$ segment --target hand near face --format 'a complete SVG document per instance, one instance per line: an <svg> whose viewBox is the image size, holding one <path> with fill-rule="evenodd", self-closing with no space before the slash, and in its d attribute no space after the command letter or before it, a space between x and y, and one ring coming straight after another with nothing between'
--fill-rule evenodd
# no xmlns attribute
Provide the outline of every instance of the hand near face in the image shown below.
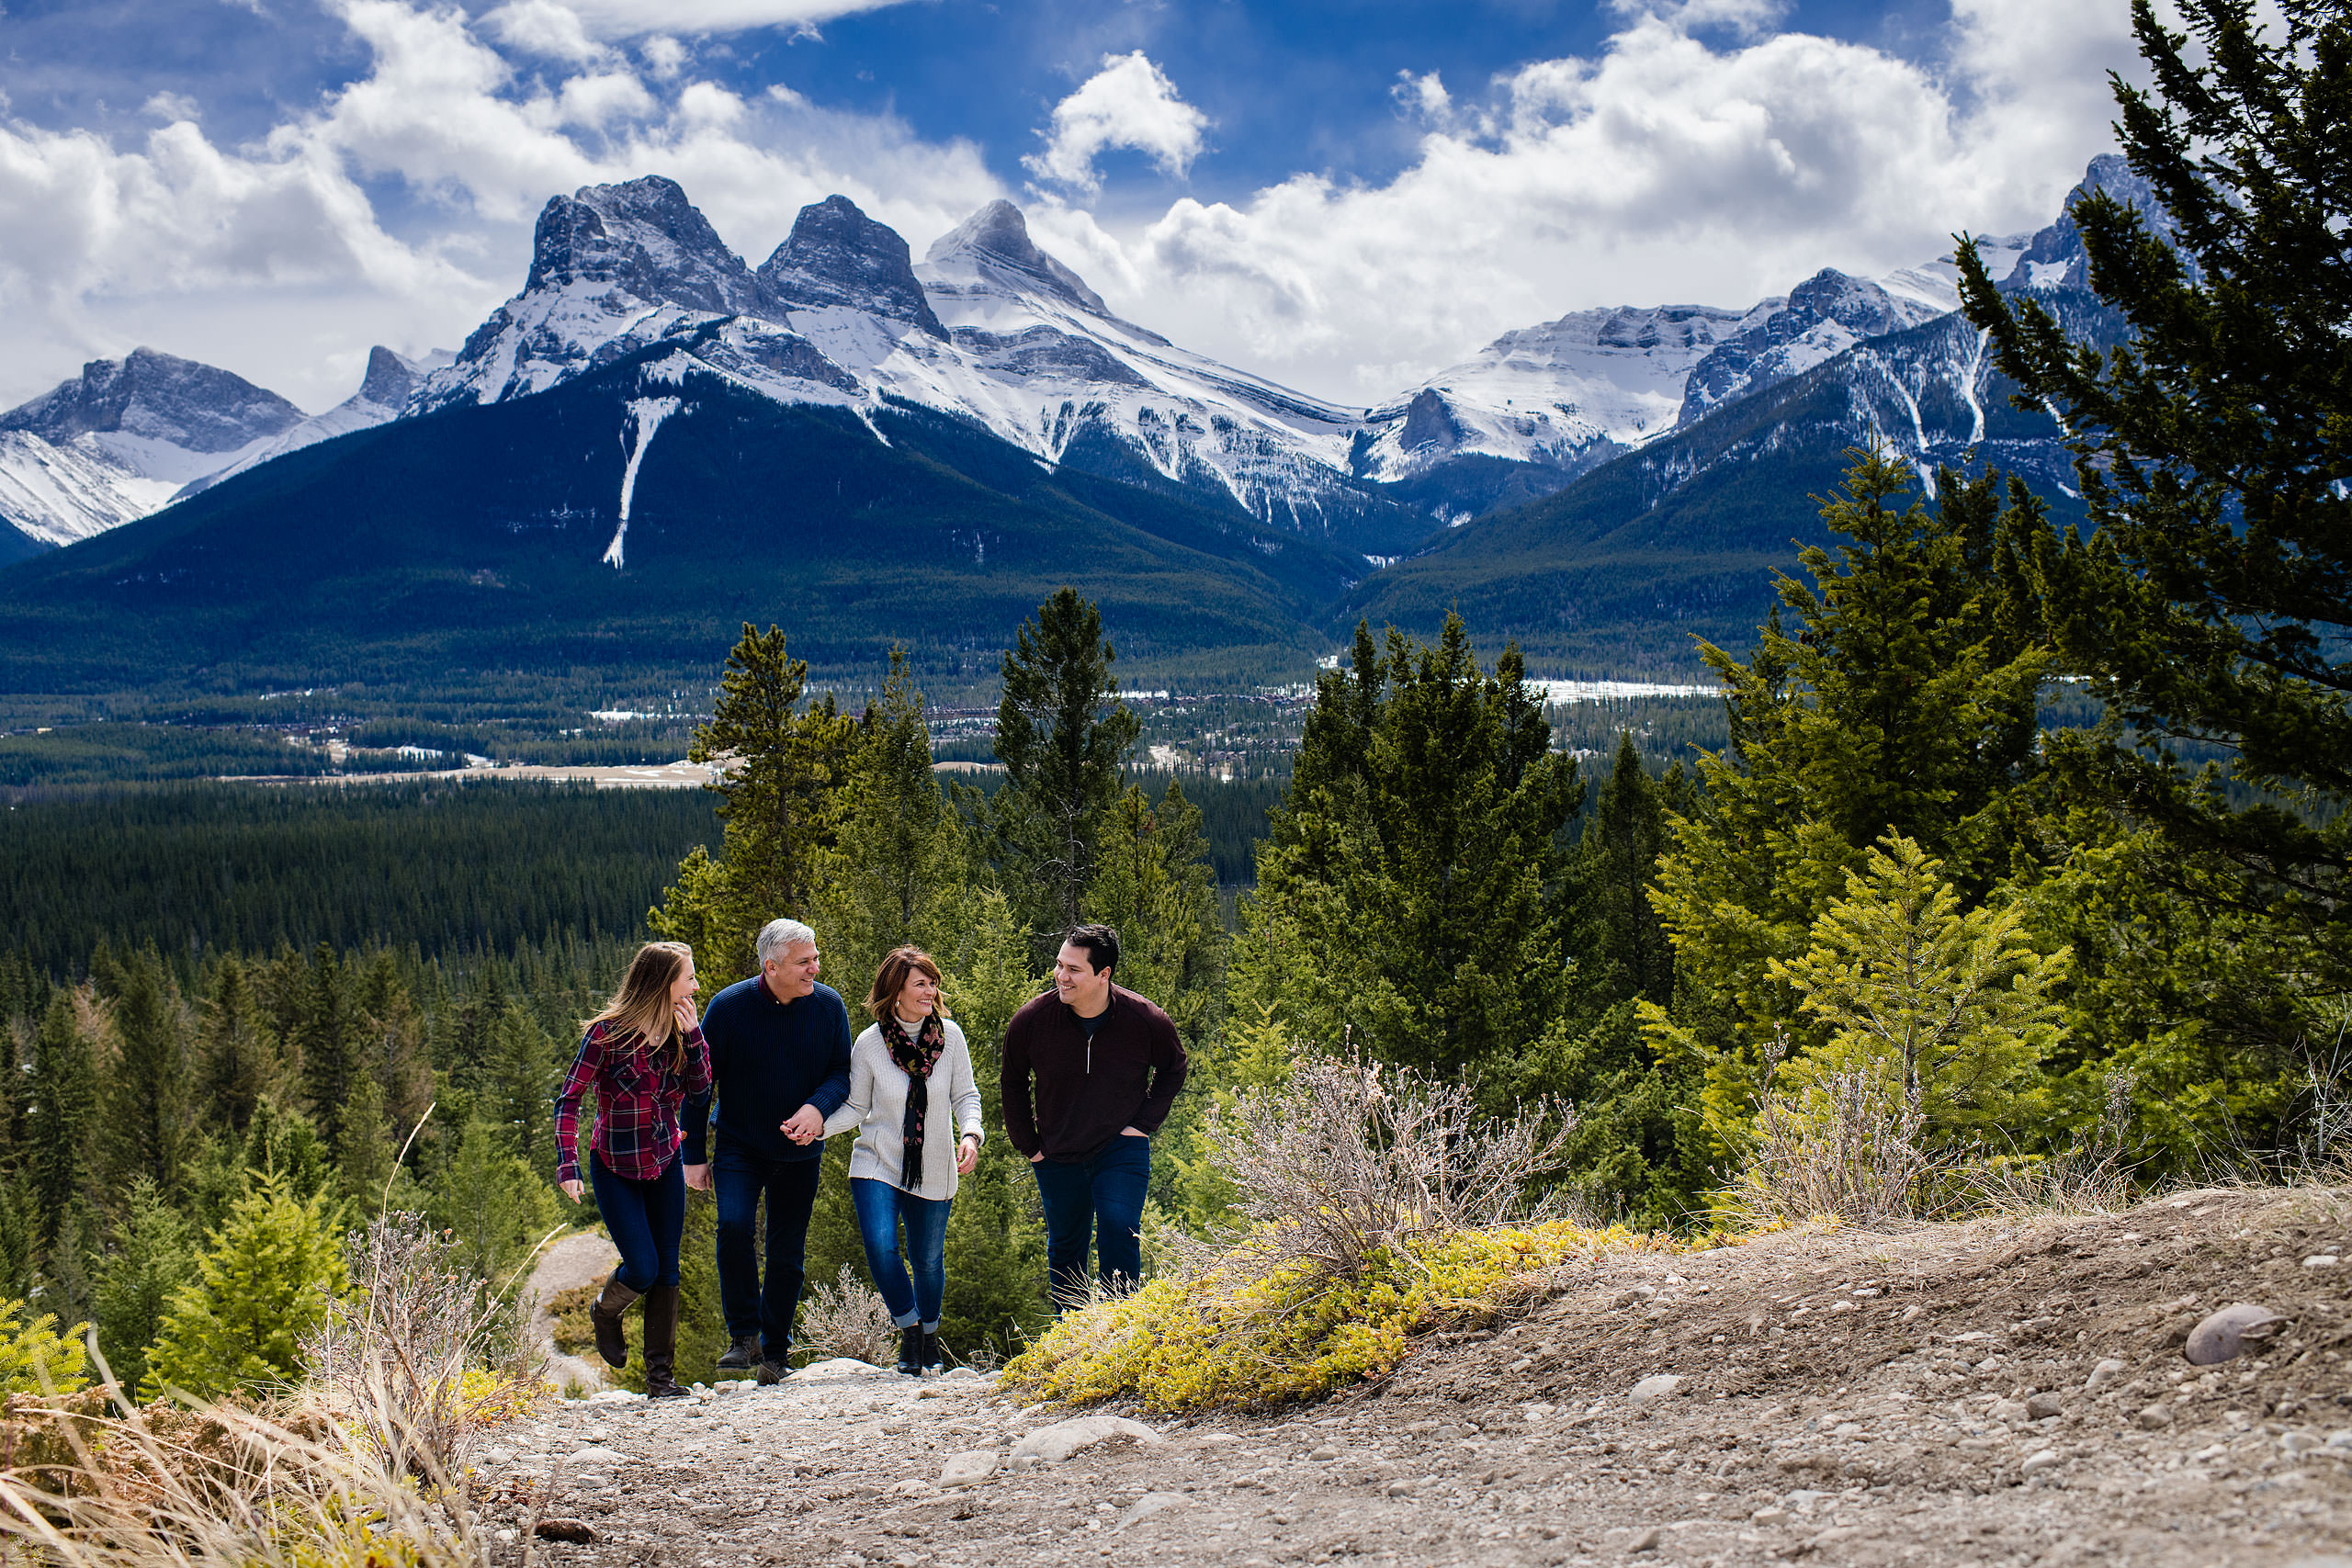
<svg viewBox="0 0 2352 1568"><path fill-rule="evenodd" d="M699 1021L692 994L673 1001L673 1015L678 1030L683 1033L698 1030Z"/></svg>
<svg viewBox="0 0 2352 1568"><path fill-rule="evenodd" d="M970 1175L977 1168L980 1145L978 1138L967 1134L960 1142L956 1168L958 1176Z"/></svg>
<svg viewBox="0 0 2352 1568"><path fill-rule="evenodd" d="M796 1143L805 1145L822 1137L824 1118L813 1105L804 1105L799 1111L780 1125L780 1130Z"/></svg>

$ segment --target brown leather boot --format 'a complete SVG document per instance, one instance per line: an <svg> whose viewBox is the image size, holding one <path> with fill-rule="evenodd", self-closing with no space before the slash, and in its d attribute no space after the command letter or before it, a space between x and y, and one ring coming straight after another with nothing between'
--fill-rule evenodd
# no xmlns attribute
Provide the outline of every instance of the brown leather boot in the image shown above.
<svg viewBox="0 0 2352 1568"><path fill-rule="evenodd" d="M605 1282L600 1294L591 1306L589 1314L598 1353L610 1366L617 1369L627 1366L628 1355L621 1313L632 1303L639 1299L639 1293L624 1284L616 1269Z"/></svg>
<svg viewBox="0 0 2352 1568"><path fill-rule="evenodd" d="M651 1399L681 1397L691 1392L675 1382L673 1375L675 1338L679 1301L678 1286L655 1286L646 1293L644 1314L644 1347L647 1394Z"/></svg>

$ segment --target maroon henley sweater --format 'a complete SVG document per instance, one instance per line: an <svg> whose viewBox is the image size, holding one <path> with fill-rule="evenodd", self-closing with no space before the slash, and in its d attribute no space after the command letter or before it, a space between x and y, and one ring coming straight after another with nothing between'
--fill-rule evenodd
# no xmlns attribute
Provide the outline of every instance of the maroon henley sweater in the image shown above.
<svg viewBox="0 0 2352 1568"><path fill-rule="evenodd" d="M1024 1005L1006 1026L1001 1062L1002 1114L1007 1138L1021 1153L1063 1163L1086 1162L1131 1125L1148 1136L1163 1123L1188 1074L1188 1055L1170 1020L1155 1003L1115 985L1091 1043L1077 1014L1052 990Z"/></svg>

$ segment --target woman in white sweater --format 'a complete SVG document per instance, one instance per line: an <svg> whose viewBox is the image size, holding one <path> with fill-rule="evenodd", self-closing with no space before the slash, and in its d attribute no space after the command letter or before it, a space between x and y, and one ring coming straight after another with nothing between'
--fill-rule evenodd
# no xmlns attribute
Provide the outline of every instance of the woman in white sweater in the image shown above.
<svg viewBox="0 0 2352 1568"><path fill-rule="evenodd" d="M975 1169L983 1137L979 1095L964 1034L939 1009L940 970L929 953L903 945L883 960L865 1005L876 1021L853 1043L850 1097L823 1124L827 1136L854 1127L860 1132L850 1164L852 1193L872 1277L901 1333L898 1371L913 1377L944 1365L937 1336L944 1285L944 1246L950 1204L960 1177ZM901 1225L907 1237L903 1261L899 1243Z"/></svg>

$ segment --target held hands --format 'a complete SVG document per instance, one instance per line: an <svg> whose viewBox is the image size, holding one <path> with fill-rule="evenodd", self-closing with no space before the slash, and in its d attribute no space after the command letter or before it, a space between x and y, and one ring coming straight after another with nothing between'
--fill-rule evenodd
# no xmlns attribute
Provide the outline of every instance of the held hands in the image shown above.
<svg viewBox="0 0 2352 1568"><path fill-rule="evenodd" d="M780 1131L797 1144L806 1145L822 1138L824 1118L812 1104L806 1104L790 1118L780 1124Z"/></svg>
<svg viewBox="0 0 2352 1568"><path fill-rule="evenodd" d="M976 1169L979 1154L980 1141L977 1135L967 1133L959 1142L956 1173L960 1176L969 1175Z"/></svg>
<svg viewBox="0 0 2352 1568"><path fill-rule="evenodd" d="M563 1180L559 1186L568 1199L575 1204L582 1202L584 1187L582 1179L574 1178Z"/></svg>
<svg viewBox="0 0 2352 1568"><path fill-rule="evenodd" d="M709 1191L712 1186L711 1166L707 1162L700 1164L688 1164L684 1167L683 1173L684 1181L688 1188L699 1191Z"/></svg>

